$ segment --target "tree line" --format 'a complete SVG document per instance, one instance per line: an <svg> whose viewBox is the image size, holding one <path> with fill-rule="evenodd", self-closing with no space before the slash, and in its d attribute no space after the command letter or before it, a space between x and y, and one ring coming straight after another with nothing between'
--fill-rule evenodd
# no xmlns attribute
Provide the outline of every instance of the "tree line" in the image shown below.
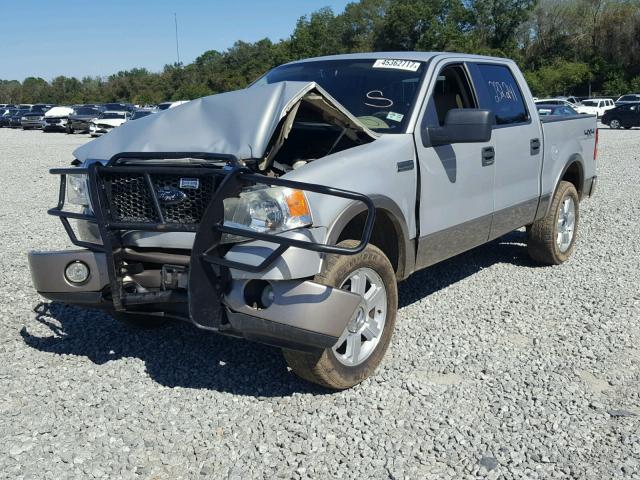
<svg viewBox="0 0 640 480"><path fill-rule="evenodd" d="M614 96L627 92L640 92L640 0L360 0L348 4L343 13L335 14L330 8L323 8L299 19L290 37L274 42L266 38L253 43L238 41L226 51L207 50L191 63L166 65L161 72L151 72L144 68L135 68L104 77L74 77L58 76L49 82L41 78L29 77L23 80L0 80L0 102L23 103L41 102L63 104L124 101L139 104L157 103L166 100L191 99L215 93L242 88L274 66L301 58L341 53L372 51L455 51L513 58L524 72L534 95L541 96L569 94L578 95L600 94Z"/></svg>

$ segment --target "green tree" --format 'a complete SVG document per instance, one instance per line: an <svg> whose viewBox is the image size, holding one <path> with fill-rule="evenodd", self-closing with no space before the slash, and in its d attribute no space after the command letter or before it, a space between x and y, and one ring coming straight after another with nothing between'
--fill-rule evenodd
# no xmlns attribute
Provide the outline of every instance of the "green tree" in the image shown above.
<svg viewBox="0 0 640 480"><path fill-rule="evenodd" d="M22 85L21 102L27 103L47 102L51 97L49 84L43 79L39 77L28 77L23 81Z"/></svg>
<svg viewBox="0 0 640 480"><path fill-rule="evenodd" d="M624 78L622 74L618 72L610 75L608 79L604 82L603 87L603 91L605 95L612 96L619 96L625 93L628 89L628 85Z"/></svg>
<svg viewBox="0 0 640 480"><path fill-rule="evenodd" d="M22 94L22 86L20 82L16 80L0 80L0 101L3 103L11 103L13 104L21 102Z"/></svg>
<svg viewBox="0 0 640 480"><path fill-rule="evenodd" d="M397 50L445 50L458 41L469 32L468 13L459 0L394 0L388 8L375 42L375 48L382 50L390 51Z"/></svg>
<svg viewBox="0 0 640 480"><path fill-rule="evenodd" d="M303 17L299 19L290 40L289 47L292 58L302 58L333 54L339 53L343 51L343 47L340 41L340 30L338 24L332 10L327 7L319 10L308 16Z"/></svg>
<svg viewBox="0 0 640 480"><path fill-rule="evenodd" d="M589 81L591 77L591 73L588 65L580 62L569 62L557 59L552 63L534 71L525 72L525 76L534 95L540 96L566 95L574 92L575 88Z"/></svg>

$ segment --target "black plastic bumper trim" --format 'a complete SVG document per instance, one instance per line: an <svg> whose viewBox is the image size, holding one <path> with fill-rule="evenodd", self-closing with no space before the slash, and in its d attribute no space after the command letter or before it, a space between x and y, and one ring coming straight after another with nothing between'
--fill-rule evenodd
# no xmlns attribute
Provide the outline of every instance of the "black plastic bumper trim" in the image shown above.
<svg viewBox="0 0 640 480"><path fill-rule="evenodd" d="M227 317L232 327L231 334L238 334L249 340L282 348L286 348L303 351L311 351L322 349L331 348L339 338L271 321L250 316L245 314L232 312L227 312ZM220 333L226 333L222 329Z"/></svg>

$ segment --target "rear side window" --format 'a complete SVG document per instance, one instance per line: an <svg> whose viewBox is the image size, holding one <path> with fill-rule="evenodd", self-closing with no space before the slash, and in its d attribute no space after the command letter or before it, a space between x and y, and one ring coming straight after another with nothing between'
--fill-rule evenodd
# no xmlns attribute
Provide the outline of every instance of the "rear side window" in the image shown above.
<svg viewBox="0 0 640 480"><path fill-rule="evenodd" d="M487 91L486 108L493 110L495 117L495 124L500 125L515 124L529 121L529 117L522 94L517 83L510 70L507 66L486 64L477 64L478 70L481 77L482 87Z"/></svg>

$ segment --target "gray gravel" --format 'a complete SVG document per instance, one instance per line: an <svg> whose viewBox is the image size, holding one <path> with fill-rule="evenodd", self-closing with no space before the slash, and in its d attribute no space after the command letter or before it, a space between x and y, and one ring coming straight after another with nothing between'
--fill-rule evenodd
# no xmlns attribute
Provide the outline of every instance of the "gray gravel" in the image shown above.
<svg viewBox="0 0 640 480"><path fill-rule="evenodd" d="M528 261L521 231L415 275L401 286L399 323L387 361L375 377L347 392L329 393L299 380L287 371L279 350L206 333L184 324L146 333L131 333L106 315L42 302L31 286L24 252L33 248L63 248L70 245L59 222L44 213L56 200L57 182L46 169L69 164L73 147L87 141L86 136L0 130L2 188L0 250L0 478L328 478L468 478L587 479L640 478L640 166L640 131L601 131L598 197L583 203L579 245L573 259L562 267L539 268Z"/></svg>

